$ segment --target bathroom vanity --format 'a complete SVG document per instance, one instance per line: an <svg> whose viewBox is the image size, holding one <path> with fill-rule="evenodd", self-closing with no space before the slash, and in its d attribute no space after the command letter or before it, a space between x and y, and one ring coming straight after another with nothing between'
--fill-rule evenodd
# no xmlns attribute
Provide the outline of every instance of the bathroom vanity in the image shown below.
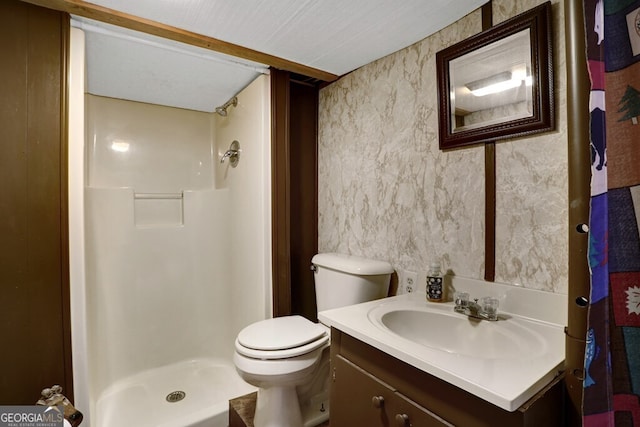
<svg viewBox="0 0 640 427"><path fill-rule="evenodd" d="M466 427L513 426L550 427L563 425L563 392L561 376L555 378L532 398L515 411L509 412L393 357L333 327L332 332L331 357L330 425L338 427L345 426L462 426Z"/></svg>
<svg viewBox="0 0 640 427"><path fill-rule="evenodd" d="M479 296L491 296L500 300L499 320L495 321L477 320L455 312L453 303L428 303L424 294L407 294L319 313L319 320L332 327L331 358L330 425L335 427L359 425L374 426L461 426L465 427L514 426L563 426L563 399L564 333L566 296L467 279L455 279L451 287Z"/></svg>

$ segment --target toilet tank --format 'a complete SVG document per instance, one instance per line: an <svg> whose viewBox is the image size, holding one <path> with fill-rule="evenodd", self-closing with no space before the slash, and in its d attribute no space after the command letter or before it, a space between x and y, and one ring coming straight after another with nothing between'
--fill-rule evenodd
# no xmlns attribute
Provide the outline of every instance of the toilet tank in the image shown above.
<svg viewBox="0 0 640 427"><path fill-rule="evenodd" d="M388 293L390 279L393 268L388 262L368 259L355 256L335 253L322 253L315 255L312 259L314 274L315 288L318 312L386 297Z"/></svg>

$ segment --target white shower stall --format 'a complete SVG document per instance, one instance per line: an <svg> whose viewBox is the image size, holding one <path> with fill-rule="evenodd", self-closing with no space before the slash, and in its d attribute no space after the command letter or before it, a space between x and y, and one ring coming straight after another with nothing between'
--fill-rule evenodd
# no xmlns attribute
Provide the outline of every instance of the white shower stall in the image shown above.
<svg viewBox="0 0 640 427"><path fill-rule="evenodd" d="M69 142L71 300L75 403L92 427L138 426L145 427L227 426L228 400L254 390L237 376L232 361L234 338L242 327L271 315L270 166L269 75L260 76L238 95L238 104L225 118L216 114L86 94L84 32L73 28L71 44ZM240 161L235 169L219 160L234 139L240 143Z"/></svg>

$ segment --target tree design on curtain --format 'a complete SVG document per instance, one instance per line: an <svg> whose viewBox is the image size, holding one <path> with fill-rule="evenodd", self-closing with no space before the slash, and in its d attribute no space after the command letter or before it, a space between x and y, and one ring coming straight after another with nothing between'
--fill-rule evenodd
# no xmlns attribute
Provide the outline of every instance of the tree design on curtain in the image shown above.
<svg viewBox="0 0 640 427"><path fill-rule="evenodd" d="M591 269L591 296L585 345L583 423L584 427L619 426L640 426L640 145L640 128L637 124L640 111L640 56L640 0L584 0L587 55L591 87L590 105L591 115L590 141L592 152L591 206L589 225L589 265Z"/></svg>
<svg viewBox="0 0 640 427"><path fill-rule="evenodd" d="M623 117L618 120L619 121L631 120L634 125L638 124L638 120L637 117L640 116L640 92L631 86L629 84L624 94L621 99L619 104L623 104L621 108L617 111L620 113L624 112L626 113Z"/></svg>
<svg viewBox="0 0 640 427"><path fill-rule="evenodd" d="M637 124L640 111L640 61L640 0L584 0L588 65L591 82L590 108L591 114L590 139L593 155L589 234L589 263L591 270L591 291L585 354L584 376L583 425L587 427L616 426L640 426L640 162L640 128Z"/></svg>

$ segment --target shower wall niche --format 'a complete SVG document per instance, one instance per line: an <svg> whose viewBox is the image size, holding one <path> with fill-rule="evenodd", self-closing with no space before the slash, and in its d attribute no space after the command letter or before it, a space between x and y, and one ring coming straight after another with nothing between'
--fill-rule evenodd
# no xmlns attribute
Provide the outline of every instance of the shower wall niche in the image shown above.
<svg viewBox="0 0 640 427"><path fill-rule="evenodd" d="M214 137L212 114L103 97L87 95L87 130L90 141L87 152L88 188L128 188L133 190L133 212L134 224L138 226L175 226L184 225L184 192L213 190L213 149Z"/></svg>

